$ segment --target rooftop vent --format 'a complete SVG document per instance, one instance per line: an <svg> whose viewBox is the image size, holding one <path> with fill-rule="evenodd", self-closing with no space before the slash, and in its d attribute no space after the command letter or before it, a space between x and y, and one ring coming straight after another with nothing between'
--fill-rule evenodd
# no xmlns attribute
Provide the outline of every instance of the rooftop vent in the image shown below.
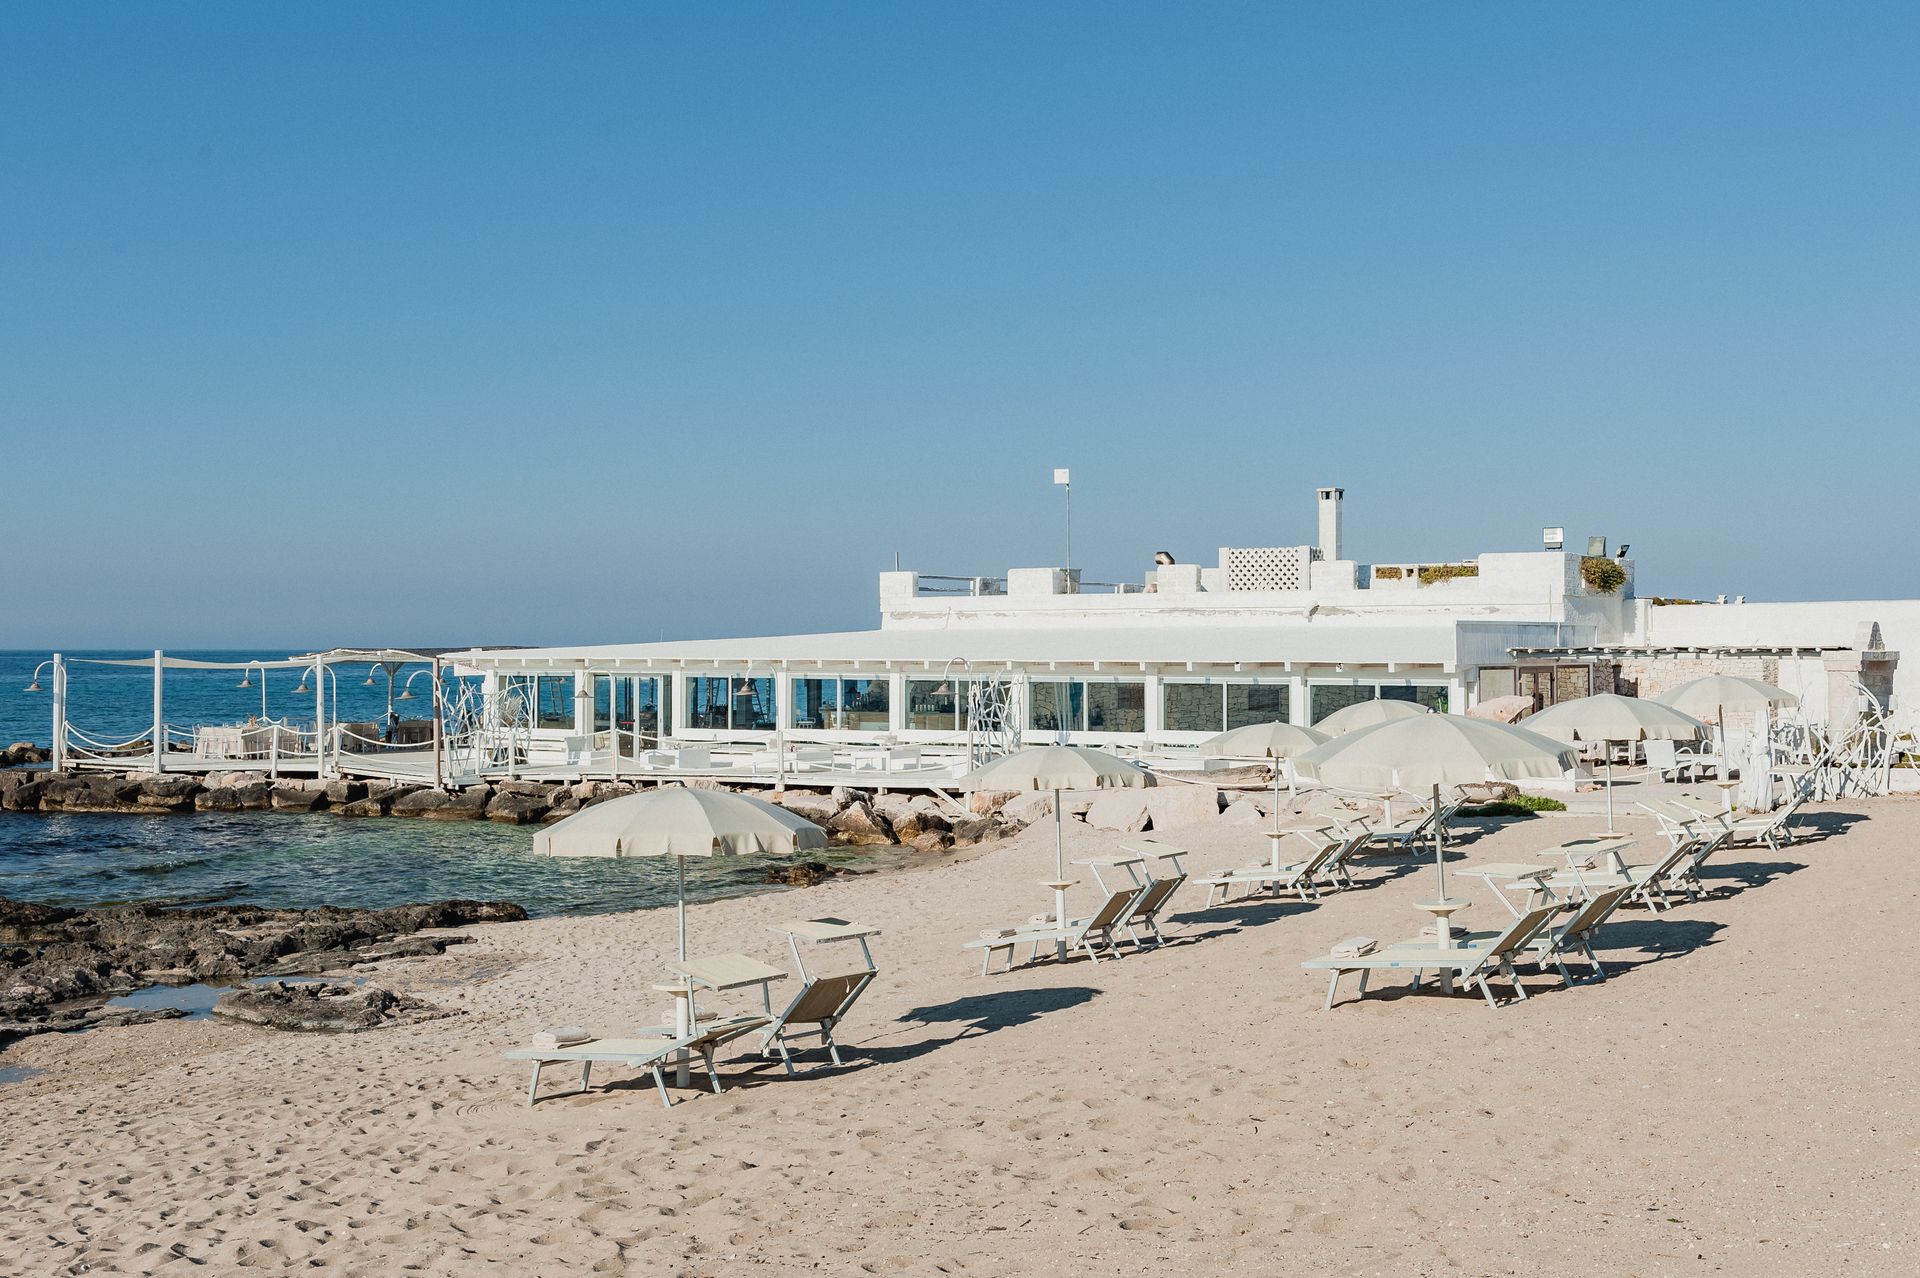
<svg viewBox="0 0 1920 1278"><path fill-rule="evenodd" d="M1322 487L1317 490L1319 531L1317 549L1322 561L1336 561L1342 559L1342 513L1341 508L1344 490L1337 487Z"/></svg>

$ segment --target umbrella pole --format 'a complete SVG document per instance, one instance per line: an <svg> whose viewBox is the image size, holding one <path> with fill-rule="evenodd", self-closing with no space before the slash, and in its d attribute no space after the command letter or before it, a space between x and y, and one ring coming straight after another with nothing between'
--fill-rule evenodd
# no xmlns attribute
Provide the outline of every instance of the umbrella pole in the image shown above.
<svg viewBox="0 0 1920 1278"><path fill-rule="evenodd" d="M685 986L684 992L675 991L675 1037L684 1040L690 1035L695 1019L692 1003L692 981L681 978ZM687 943L684 856L676 855L678 944L680 962L684 964L687 958ZM675 1085L683 1089L690 1086L691 1052L684 1048L675 1054Z"/></svg>
<svg viewBox="0 0 1920 1278"><path fill-rule="evenodd" d="M1605 788L1607 827L1606 832L1610 835L1615 834L1614 819L1614 809L1611 791L1612 777L1612 764L1610 750L1610 742L1606 760Z"/></svg>
<svg viewBox="0 0 1920 1278"><path fill-rule="evenodd" d="M1439 889L1439 899L1444 902L1447 898L1445 876L1442 828L1436 818L1433 829ZM1437 815L1440 809L1440 798L1439 787L1436 783L1432 789L1431 795L1432 811ZM1443 937L1445 932L1445 919L1442 923Z"/></svg>
<svg viewBox="0 0 1920 1278"><path fill-rule="evenodd" d="M1057 788L1053 791L1056 832L1056 880L1054 885L1055 903L1055 929L1064 928L1066 911L1065 905L1064 849L1062 802L1062 792ZM1058 959L1064 962L1068 953L1067 943L1063 936L1056 939L1056 954Z"/></svg>

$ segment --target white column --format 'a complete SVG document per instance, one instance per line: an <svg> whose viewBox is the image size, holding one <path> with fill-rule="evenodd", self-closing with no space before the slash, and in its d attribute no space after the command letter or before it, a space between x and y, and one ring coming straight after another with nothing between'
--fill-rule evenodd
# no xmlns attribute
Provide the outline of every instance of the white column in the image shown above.
<svg viewBox="0 0 1920 1278"><path fill-rule="evenodd" d="M1469 707L1467 685L1463 675L1457 673L1450 677L1448 684L1448 713L1464 714Z"/></svg>
<svg viewBox="0 0 1920 1278"><path fill-rule="evenodd" d="M782 733L793 726L793 710L792 677L790 671L779 669L772 671L776 729L776 733Z"/></svg>
<svg viewBox="0 0 1920 1278"><path fill-rule="evenodd" d="M662 725L661 731L663 736L678 736L681 729L687 722L690 710L686 675L684 671L677 671L663 677L667 679L672 691L671 713Z"/></svg>
<svg viewBox="0 0 1920 1278"><path fill-rule="evenodd" d="M1289 679L1289 723L1298 726L1311 726L1308 683L1305 675L1295 675Z"/></svg>
<svg viewBox="0 0 1920 1278"><path fill-rule="evenodd" d="M444 775L443 708L441 662L436 656L431 664L432 724L432 733L434 768L434 784L436 789L444 788Z"/></svg>
<svg viewBox="0 0 1920 1278"><path fill-rule="evenodd" d="M315 673L316 724L315 735L316 761L316 777L326 778L326 741L327 727L325 694L328 669L323 659L316 658Z"/></svg>
<svg viewBox="0 0 1920 1278"><path fill-rule="evenodd" d="M574 670L575 683L573 717L573 726L575 734L584 734L590 738L594 730L593 678L586 669ZM587 752L591 751L590 739Z"/></svg>
<svg viewBox="0 0 1920 1278"><path fill-rule="evenodd" d="M1147 743L1151 743L1164 732L1164 709L1161 678L1157 673L1143 676L1145 704L1144 709L1145 716L1144 720Z"/></svg>
<svg viewBox="0 0 1920 1278"><path fill-rule="evenodd" d="M151 734L153 751L152 770L156 774L164 772L165 735L164 730L164 652L156 649L153 654L152 708L152 723Z"/></svg>
<svg viewBox="0 0 1920 1278"><path fill-rule="evenodd" d="M905 728L907 710L906 695L906 674L902 672L893 672L887 676L889 684L889 732L896 737Z"/></svg>
<svg viewBox="0 0 1920 1278"><path fill-rule="evenodd" d="M62 654L55 652L52 657L52 766L54 771L62 771L65 767L67 743L67 672Z"/></svg>

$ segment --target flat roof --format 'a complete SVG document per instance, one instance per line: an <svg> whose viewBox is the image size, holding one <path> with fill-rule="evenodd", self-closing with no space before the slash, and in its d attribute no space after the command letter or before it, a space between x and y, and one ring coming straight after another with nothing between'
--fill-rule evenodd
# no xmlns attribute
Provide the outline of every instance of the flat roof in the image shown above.
<svg viewBox="0 0 1920 1278"><path fill-rule="evenodd" d="M1377 626L1304 621L1285 625L1203 624L1139 626L926 629L910 628L735 638L473 651L457 654L463 664L490 669L592 668L597 670L697 667L708 664L762 666L882 664L936 668L957 658L979 665L1248 665L1400 665L1450 668L1458 661L1460 633L1475 623L1436 619Z"/></svg>

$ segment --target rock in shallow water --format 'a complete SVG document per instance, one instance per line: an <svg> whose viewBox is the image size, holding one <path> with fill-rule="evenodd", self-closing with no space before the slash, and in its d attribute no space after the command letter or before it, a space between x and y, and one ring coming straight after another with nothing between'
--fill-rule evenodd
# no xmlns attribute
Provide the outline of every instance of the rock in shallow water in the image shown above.
<svg viewBox="0 0 1920 1278"><path fill-rule="evenodd" d="M315 1032L356 1032L396 1024L411 1024L457 1014L377 986L356 987L321 983L291 983L279 981L232 991L220 998L213 1010L214 1015L288 1031Z"/></svg>
<svg viewBox="0 0 1920 1278"><path fill-rule="evenodd" d="M525 919L525 911L512 903L454 900L371 911L330 907L275 910L243 905L171 909L152 905L79 911L0 899L0 1044L22 1034L62 1028L70 1002L141 989L162 972L170 979L224 981L264 974L279 975L334 970L357 963L436 953L463 938L442 935L416 936L419 931Z"/></svg>

